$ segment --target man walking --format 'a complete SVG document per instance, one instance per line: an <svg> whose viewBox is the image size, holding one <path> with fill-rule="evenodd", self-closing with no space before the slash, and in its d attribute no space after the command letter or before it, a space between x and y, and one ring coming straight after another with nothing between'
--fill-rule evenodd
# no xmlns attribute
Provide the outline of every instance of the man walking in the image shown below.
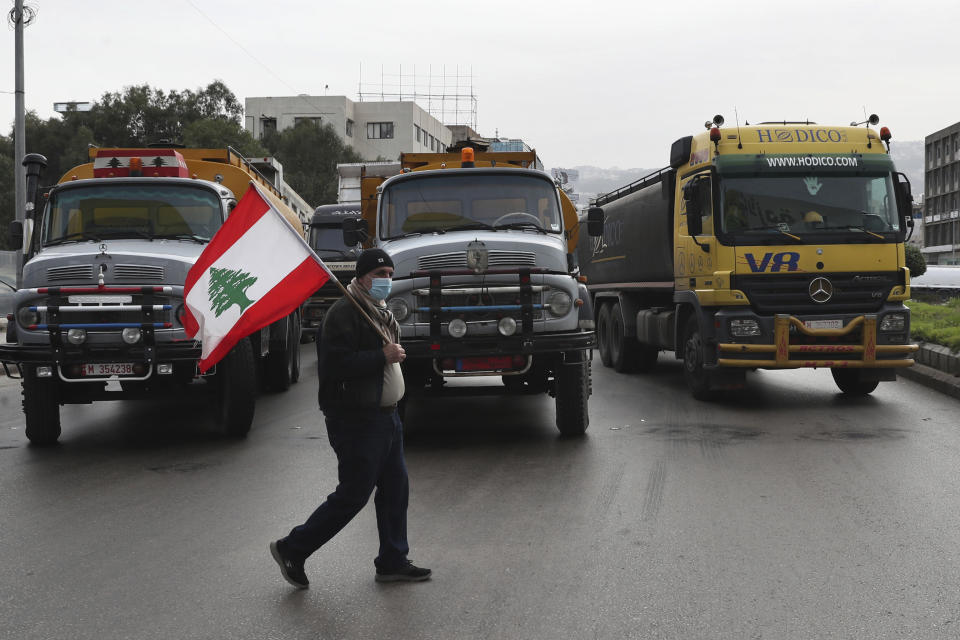
<svg viewBox="0 0 960 640"><path fill-rule="evenodd" d="M304 570L304 561L341 530L364 506L376 488L375 504L380 546L375 563L377 582L429 580L432 571L414 565L407 558L408 549L407 535L408 479L403 450L403 433L396 405L405 392L400 364L406 356L399 342L399 325L385 305L391 286L393 263L389 255L381 249L368 249L357 260L356 275L347 288L352 301L345 295L330 308L318 338L319 404L324 413L329 441L337 456L339 482L335 490L309 517L306 522L293 528L287 536L269 544L272 556L278 562L283 577L293 586L304 589L310 585Z"/></svg>

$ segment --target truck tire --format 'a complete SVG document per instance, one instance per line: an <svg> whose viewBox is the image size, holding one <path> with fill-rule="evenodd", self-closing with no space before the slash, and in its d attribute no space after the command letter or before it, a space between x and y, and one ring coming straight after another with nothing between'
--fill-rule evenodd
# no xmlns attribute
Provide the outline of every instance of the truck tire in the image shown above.
<svg viewBox="0 0 960 640"><path fill-rule="evenodd" d="M637 371L644 372L648 372L654 369L657 363L659 352L658 348L644 344L639 344L637 350L636 362L635 366Z"/></svg>
<svg viewBox="0 0 960 640"><path fill-rule="evenodd" d="M299 314L293 314L290 324L291 330L290 340L288 342L292 350L291 383L298 383L300 376L300 368L301 362L299 345L301 344L302 332L302 328Z"/></svg>
<svg viewBox="0 0 960 640"><path fill-rule="evenodd" d="M868 395L877 388L879 381L877 380L872 381L862 380L861 371L857 369L843 369L833 368L831 371L833 378L839 389L845 394L853 396L861 396Z"/></svg>
<svg viewBox="0 0 960 640"><path fill-rule="evenodd" d="M686 323L683 341L683 370L685 382L694 398L698 400L712 400L715 394L710 390L710 380L709 373L704 369L703 343L698 321L696 316L691 316Z"/></svg>
<svg viewBox="0 0 960 640"><path fill-rule="evenodd" d="M286 326L287 333L286 346L282 349L273 351L267 356L266 367L266 384L268 389L275 392L282 392L288 390L299 378L299 324L295 314L289 317Z"/></svg>
<svg viewBox="0 0 960 640"><path fill-rule="evenodd" d="M588 399L590 394L590 361L584 359L584 361L570 362L560 362L556 373L555 390L556 425L563 436L579 436L584 434L589 425Z"/></svg>
<svg viewBox="0 0 960 640"><path fill-rule="evenodd" d="M636 370L640 356L640 345L635 337L627 336L620 303L619 302L612 305L610 316L609 346L611 365L618 373L628 373Z"/></svg>
<svg viewBox="0 0 960 640"><path fill-rule="evenodd" d="M217 372L215 381L216 389L216 408L218 425L225 435L237 438L245 437L251 428L255 407L256 386L255 363L252 345L249 339L245 337L217 364Z"/></svg>
<svg viewBox="0 0 960 640"><path fill-rule="evenodd" d="M611 311L611 305L607 303L600 303L597 316L596 334L601 363L606 367L610 367L612 363L611 356L610 339Z"/></svg>
<svg viewBox="0 0 960 640"><path fill-rule="evenodd" d="M54 378L41 379L36 377L36 366L26 365L23 369L22 391L25 420L25 433L29 441L35 446L49 446L56 443L61 433L59 392L58 394L58 381Z"/></svg>

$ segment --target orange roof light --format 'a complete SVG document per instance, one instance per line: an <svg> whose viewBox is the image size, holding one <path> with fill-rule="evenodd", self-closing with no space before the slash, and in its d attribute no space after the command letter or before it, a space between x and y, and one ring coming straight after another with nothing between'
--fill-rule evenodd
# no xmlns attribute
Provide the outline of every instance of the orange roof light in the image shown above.
<svg viewBox="0 0 960 640"><path fill-rule="evenodd" d="M467 166L466 163L471 163L471 167L475 159L474 149L470 147L464 147L461 152L461 161L462 165Z"/></svg>

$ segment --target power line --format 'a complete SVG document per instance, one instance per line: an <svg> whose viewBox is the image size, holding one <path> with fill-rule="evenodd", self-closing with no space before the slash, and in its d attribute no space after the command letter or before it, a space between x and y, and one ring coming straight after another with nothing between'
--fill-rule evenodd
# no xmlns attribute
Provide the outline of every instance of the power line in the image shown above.
<svg viewBox="0 0 960 640"><path fill-rule="evenodd" d="M254 61L258 64L290 90L309 105L319 111L321 107L313 103L299 91L287 82L262 61L255 56L216 22L199 8L194 3L192 0L185 0L192 8L224 35L228 39Z"/></svg>

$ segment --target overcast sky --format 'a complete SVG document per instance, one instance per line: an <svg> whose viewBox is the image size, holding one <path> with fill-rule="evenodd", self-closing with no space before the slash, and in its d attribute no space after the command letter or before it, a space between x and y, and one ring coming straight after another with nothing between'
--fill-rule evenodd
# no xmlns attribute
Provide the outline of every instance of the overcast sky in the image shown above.
<svg viewBox="0 0 960 640"><path fill-rule="evenodd" d="M520 137L535 147L547 166L656 167L666 165L672 140L699 131L705 120L720 112L732 126L737 109L741 121L809 119L824 124L847 124L875 112L898 140L917 140L960 120L960 2L922 0L909 2L822 0L799 2L666 0L658 2L599 0L566 1L514 0L434 1L248 0L27 0L38 12L25 34L26 106L45 118L53 116L54 101L95 101L104 93L143 83L166 90L199 89L215 79L223 80L242 102L245 96L344 95L356 100L362 65L364 84L379 82L380 74L416 73L423 80L429 71L470 74L477 99L477 123L480 134ZM14 120L14 31L7 27L0 43L0 121L6 134Z"/></svg>

